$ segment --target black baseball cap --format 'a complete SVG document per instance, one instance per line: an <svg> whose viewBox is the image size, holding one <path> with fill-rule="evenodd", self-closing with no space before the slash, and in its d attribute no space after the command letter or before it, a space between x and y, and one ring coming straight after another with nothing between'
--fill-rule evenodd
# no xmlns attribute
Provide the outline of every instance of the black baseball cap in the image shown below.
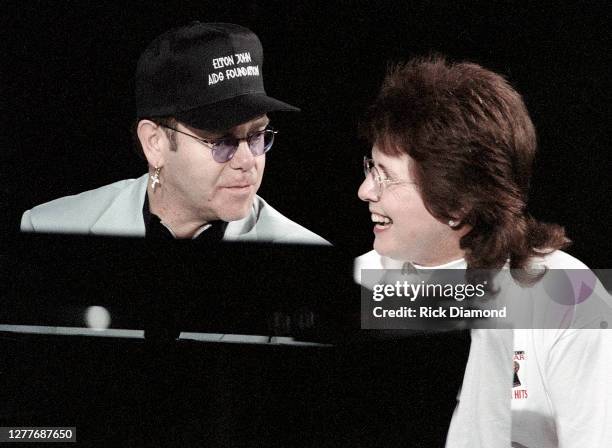
<svg viewBox="0 0 612 448"><path fill-rule="evenodd" d="M263 50L258 37L246 27L227 23L206 23L194 22L186 26L168 31L155 39L142 54L137 65L135 80L137 119L165 116L174 116L180 121L198 129L215 130L225 130L269 112L278 111L300 111L295 107L268 96L264 90L262 69L263 61Z"/></svg>

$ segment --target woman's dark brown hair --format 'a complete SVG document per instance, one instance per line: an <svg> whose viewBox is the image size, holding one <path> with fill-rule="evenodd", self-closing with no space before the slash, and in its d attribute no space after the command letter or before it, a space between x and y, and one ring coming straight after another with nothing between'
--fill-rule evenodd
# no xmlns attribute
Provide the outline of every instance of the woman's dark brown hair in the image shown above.
<svg viewBox="0 0 612 448"><path fill-rule="evenodd" d="M362 127L363 133L386 155L396 156L406 153L415 161L413 172L425 205L433 216L442 221L459 220L461 226L470 225L471 229L460 241L470 269L501 269L509 259L510 269L525 270L531 257L565 247L569 242L562 227L537 221L526 212L530 178L537 144L536 133L522 98L503 77L473 63L449 63L441 56L415 59L395 66L388 71L378 96L369 110Z"/></svg>

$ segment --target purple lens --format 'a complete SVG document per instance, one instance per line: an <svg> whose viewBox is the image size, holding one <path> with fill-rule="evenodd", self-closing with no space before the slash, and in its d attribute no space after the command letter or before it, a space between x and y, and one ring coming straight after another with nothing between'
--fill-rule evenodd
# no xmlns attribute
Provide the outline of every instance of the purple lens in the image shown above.
<svg viewBox="0 0 612 448"><path fill-rule="evenodd" d="M263 142L264 146L263 148L263 152L267 152L272 146L274 141L275 131L273 130L266 130L263 135Z"/></svg>
<svg viewBox="0 0 612 448"><path fill-rule="evenodd" d="M213 149L212 151L214 160L219 163L224 163L228 161L232 158L238 147L237 144L233 144L233 142L226 141L222 141L213 145Z"/></svg>
<svg viewBox="0 0 612 448"><path fill-rule="evenodd" d="M265 132L259 132L254 134L250 137L248 142L250 151L254 156L258 156L263 154L266 150L265 145L265 136L269 133Z"/></svg>
<svg viewBox="0 0 612 448"><path fill-rule="evenodd" d="M274 136L274 131L270 130L266 130L250 135L247 140L249 148L253 156L260 156L269 150L273 144ZM213 146L213 157L216 162L220 163L224 163L232 159L239 146L240 142L238 139L232 139L228 138L217 142Z"/></svg>

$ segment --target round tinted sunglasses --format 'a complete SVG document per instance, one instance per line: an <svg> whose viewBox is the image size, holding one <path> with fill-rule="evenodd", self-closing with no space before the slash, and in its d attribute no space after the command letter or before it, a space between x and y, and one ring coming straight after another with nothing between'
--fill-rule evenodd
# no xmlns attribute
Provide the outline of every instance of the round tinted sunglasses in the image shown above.
<svg viewBox="0 0 612 448"><path fill-rule="evenodd" d="M217 139L204 139L191 134L166 125L160 125L171 130L188 136L198 141L207 147L212 150L212 156L215 161L219 163L225 163L232 159L238 148L241 141L246 141L253 156L257 157L262 155L270 150L274 141L274 136L279 132L269 128L250 134L243 138L232 137L225 137Z"/></svg>

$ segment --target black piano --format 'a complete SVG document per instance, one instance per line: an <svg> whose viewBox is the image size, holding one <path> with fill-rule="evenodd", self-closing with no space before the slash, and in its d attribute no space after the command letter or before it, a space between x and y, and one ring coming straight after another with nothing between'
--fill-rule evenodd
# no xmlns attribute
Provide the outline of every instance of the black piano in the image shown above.
<svg viewBox="0 0 612 448"><path fill-rule="evenodd" d="M77 446L195 446L218 447L251 446L325 446L336 447L443 446L463 375L470 337L466 331L397 333L360 330L360 288L353 282L352 259L332 247L228 244L206 245L180 241L154 243L140 239L47 235L19 235L1 259L3 276L0 315L0 426L76 426Z"/></svg>

